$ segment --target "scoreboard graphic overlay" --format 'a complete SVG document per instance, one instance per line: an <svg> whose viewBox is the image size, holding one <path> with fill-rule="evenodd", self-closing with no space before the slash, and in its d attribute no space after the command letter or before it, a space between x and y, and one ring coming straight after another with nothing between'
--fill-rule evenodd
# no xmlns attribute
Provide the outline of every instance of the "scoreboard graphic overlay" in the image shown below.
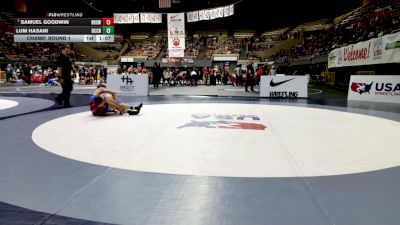
<svg viewBox="0 0 400 225"><path fill-rule="evenodd" d="M16 18L14 21L14 42L114 42L114 18Z"/></svg>

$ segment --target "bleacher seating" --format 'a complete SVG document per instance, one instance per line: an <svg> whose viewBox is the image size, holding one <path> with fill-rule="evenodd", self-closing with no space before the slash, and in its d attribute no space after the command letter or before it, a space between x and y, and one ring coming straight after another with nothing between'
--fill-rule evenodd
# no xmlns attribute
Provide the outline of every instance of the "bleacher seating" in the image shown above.
<svg viewBox="0 0 400 225"><path fill-rule="evenodd" d="M356 10L343 20L336 24L332 24L326 29L308 32L304 32L304 40L303 44L299 45L294 48L283 50L268 60L272 61L285 62L296 60L311 59L315 57L327 55L333 49L368 40L374 38L380 37L384 35L399 31L400 27L399 17L400 13L400 2L393 0L384 0L382 1L376 1L369 4Z"/></svg>
<svg viewBox="0 0 400 225"><path fill-rule="evenodd" d="M135 41L129 49L125 54L125 56L142 57L146 57L149 59L155 59L158 55L160 52L162 48L163 42L160 38L159 40L153 39L148 39L144 41Z"/></svg>
<svg viewBox="0 0 400 225"><path fill-rule="evenodd" d="M219 41L213 38L212 38L207 40L207 42L206 46L208 47L208 52L207 50L205 59L211 59L214 53L215 54L239 54L241 51L241 44L244 39L226 38L228 39L218 42Z"/></svg>
<svg viewBox="0 0 400 225"><path fill-rule="evenodd" d="M0 46L1 52L0 57L10 61L26 61L43 62L54 61L58 56L65 44L55 43L13 43L13 36L11 33L7 33L0 38L1 42ZM86 56L78 51L74 49L70 51L70 57L72 60L83 61L89 61L90 59Z"/></svg>

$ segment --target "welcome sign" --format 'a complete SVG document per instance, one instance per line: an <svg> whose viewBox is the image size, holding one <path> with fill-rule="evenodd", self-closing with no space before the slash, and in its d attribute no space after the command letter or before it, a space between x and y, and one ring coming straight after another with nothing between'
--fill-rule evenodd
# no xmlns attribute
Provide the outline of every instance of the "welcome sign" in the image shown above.
<svg viewBox="0 0 400 225"><path fill-rule="evenodd" d="M343 67L365 65L381 64L390 63L400 63L400 32L394 34L386 35L380 38L376 38L366 41L333 50L329 55L328 60L328 67L330 68Z"/></svg>

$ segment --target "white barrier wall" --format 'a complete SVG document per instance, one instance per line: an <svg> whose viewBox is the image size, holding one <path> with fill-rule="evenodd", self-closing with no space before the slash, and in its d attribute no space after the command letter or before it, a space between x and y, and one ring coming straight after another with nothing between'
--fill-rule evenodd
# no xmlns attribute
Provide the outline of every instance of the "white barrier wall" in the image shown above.
<svg viewBox="0 0 400 225"><path fill-rule="evenodd" d="M400 103L400 75L388 76L384 75L374 76L360 76L352 75L350 79L349 87L348 92L348 100L367 101L373 102Z"/></svg>
<svg viewBox="0 0 400 225"><path fill-rule="evenodd" d="M108 88L120 94L123 94L137 96L147 96L149 92L148 88L149 86L149 80L148 75L138 75L126 74L123 74L119 75L109 75L107 78L107 88Z"/></svg>
<svg viewBox="0 0 400 225"><path fill-rule="evenodd" d="M308 98L308 86L307 77L303 76L261 76L260 89L260 97L281 98Z"/></svg>

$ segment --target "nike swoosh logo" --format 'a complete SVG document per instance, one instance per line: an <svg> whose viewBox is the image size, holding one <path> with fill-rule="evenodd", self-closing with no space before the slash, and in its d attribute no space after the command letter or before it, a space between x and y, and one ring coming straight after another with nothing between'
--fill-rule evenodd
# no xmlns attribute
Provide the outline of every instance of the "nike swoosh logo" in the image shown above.
<svg viewBox="0 0 400 225"><path fill-rule="evenodd" d="M291 79L279 82L273 82L273 79L271 79L270 84L271 87L279 86L280 85L290 81L294 79L295 79L297 78L293 78Z"/></svg>

